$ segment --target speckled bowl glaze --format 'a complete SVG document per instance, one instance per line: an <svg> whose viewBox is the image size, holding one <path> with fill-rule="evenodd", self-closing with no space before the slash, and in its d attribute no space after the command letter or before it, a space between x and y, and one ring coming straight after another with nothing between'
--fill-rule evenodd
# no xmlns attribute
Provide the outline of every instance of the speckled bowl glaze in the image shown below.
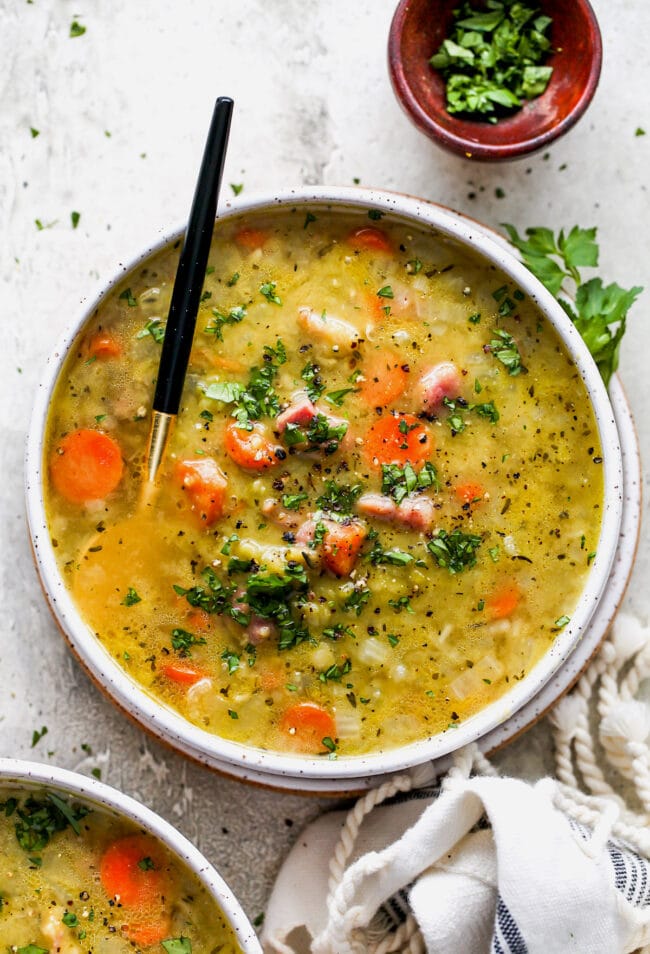
<svg viewBox="0 0 650 954"><path fill-rule="evenodd" d="M449 33L458 0L402 0L396 9L389 34L388 57L390 77L395 93L408 116L422 132L443 148L466 158L491 161L502 161L522 157L545 147L569 130L583 114L594 95L600 75L602 60L602 41L597 21L588 0L540 0L541 11L553 19L550 32L553 51L546 63L554 68L547 90L540 96L524 104L520 110L494 124L462 118L446 111L445 84L441 74L430 66L429 60Z"/></svg>
<svg viewBox="0 0 650 954"><path fill-rule="evenodd" d="M26 488L28 520L36 564L52 612L73 651L95 682L122 710L153 735L194 760L236 777L290 790L326 792L357 791L367 787L375 778L436 759L497 729L531 701L567 661L588 628L608 584L619 541L624 491L621 449L613 407L596 367L580 336L559 304L507 247L477 223L451 211L416 198L372 190L323 187L289 190L278 196L252 196L229 203L220 218L280 207L317 207L366 214L370 210L431 230L502 270L544 313L573 359L591 397L604 456L605 504L600 538L588 582L568 625L559 632L552 647L533 669L505 695L454 729L405 746L359 756L333 760L269 751L224 740L193 725L145 692L123 671L80 616L59 572L47 527L43 495L44 441L47 413L53 390L69 349L101 301L129 271L182 235L182 230L173 230L125 265L88 298L51 357L36 398L26 452Z"/></svg>
<svg viewBox="0 0 650 954"><path fill-rule="evenodd" d="M262 954L262 948L252 927L238 902L227 885L207 859L182 835L165 820L132 798L105 784L82 775L59 768L28 761L0 758L0 785L14 787L23 791L36 792L46 789L81 800L86 804L102 809L110 814L127 818L159 840L193 872L208 892L216 901L233 931L244 954Z"/></svg>

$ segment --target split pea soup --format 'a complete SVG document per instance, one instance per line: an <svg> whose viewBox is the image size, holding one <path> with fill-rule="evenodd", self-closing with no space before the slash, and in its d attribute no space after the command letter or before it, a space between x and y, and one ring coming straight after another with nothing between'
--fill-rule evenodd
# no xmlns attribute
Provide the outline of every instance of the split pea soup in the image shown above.
<svg viewBox="0 0 650 954"><path fill-rule="evenodd" d="M220 909L199 880L158 840L129 821L50 790L26 792L10 786L0 786L0 943L4 949L24 954L129 954L139 951L181 954L238 954L241 950Z"/></svg>
<svg viewBox="0 0 650 954"><path fill-rule="evenodd" d="M46 503L51 536L62 575L85 622L114 659L144 691L206 732L262 749L332 758L377 752L450 731L504 694L541 659L570 619L587 580L599 537L603 499L602 457L591 402L573 360L534 302L494 267L432 231L375 214L330 211L316 206L231 217L216 226L181 409L153 503L140 503L151 401L179 251L169 246L133 270L101 303L76 340L59 377L49 415L45 453Z"/></svg>

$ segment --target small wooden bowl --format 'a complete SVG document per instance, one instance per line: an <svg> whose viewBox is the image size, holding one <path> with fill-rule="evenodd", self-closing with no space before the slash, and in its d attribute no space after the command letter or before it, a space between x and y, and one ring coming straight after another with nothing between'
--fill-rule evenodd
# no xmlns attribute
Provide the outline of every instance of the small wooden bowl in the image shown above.
<svg viewBox="0 0 650 954"><path fill-rule="evenodd" d="M528 102L517 112L494 123L464 119L446 112L445 84L441 74L430 66L429 60L449 34L458 0L401 0L392 21L389 37L388 54L390 75L394 90L403 107L416 126L439 145L466 158L490 161L502 161L521 157L547 146L571 128L584 113L596 90L602 65L602 43L598 23L588 0L541 0L541 11L552 18L550 33L553 52L546 62L554 69L548 87L542 95Z"/></svg>

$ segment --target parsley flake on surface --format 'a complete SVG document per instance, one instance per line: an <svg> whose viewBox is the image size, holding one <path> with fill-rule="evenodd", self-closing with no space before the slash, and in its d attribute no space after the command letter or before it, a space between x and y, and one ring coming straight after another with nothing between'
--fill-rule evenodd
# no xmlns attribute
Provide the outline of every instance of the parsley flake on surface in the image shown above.
<svg viewBox="0 0 650 954"><path fill-rule="evenodd" d="M40 130L37 129L33 127L30 127L30 133L32 138L37 138L40 134Z"/></svg>
<svg viewBox="0 0 650 954"><path fill-rule="evenodd" d="M518 346L513 336L503 329L496 329L492 332L494 336L489 343L489 348L495 358L505 366L509 375L516 376L527 371L522 362Z"/></svg>
<svg viewBox="0 0 650 954"><path fill-rule="evenodd" d="M240 195L244 187L243 183L238 184L230 183L230 186L232 190L234 195L236 196Z"/></svg>
<svg viewBox="0 0 650 954"><path fill-rule="evenodd" d="M177 652L180 657L185 658L191 656L191 647L198 645L202 645L206 644L205 638L196 636L188 631L181 628L173 628L171 636L171 641L173 649Z"/></svg>
<svg viewBox="0 0 650 954"><path fill-rule="evenodd" d="M214 334L217 340L223 341L223 332L224 326L238 324L246 317L247 311L246 307L244 305L231 308L227 313L225 313L216 308L212 309L212 317L211 322L204 330L206 334Z"/></svg>
<svg viewBox="0 0 650 954"><path fill-rule="evenodd" d="M182 935L177 938L171 938L160 942L167 954L192 954L192 945L190 939Z"/></svg>
<svg viewBox="0 0 650 954"><path fill-rule="evenodd" d="M260 294L270 303L280 306L282 305L282 300L276 293L276 282L267 282L260 285L259 290Z"/></svg>
<svg viewBox="0 0 650 954"><path fill-rule="evenodd" d="M159 318L154 318L146 323L145 327L138 332L135 337L139 339L145 338L150 335L156 343L160 344L163 342L165 334L166 326ZM132 304L136 304L135 299ZM129 301L129 305L132 305L131 301Z"/></svg>
<svg viewBox="0 0 650 954"><path fill-rule="evenodd" d="M70 26L69 37L72 38L80 37L86 33L86 27L82 25L77 21L73 20Z"/></svg>
<svg viewBox="0 0 650 954"><path fill-rule="evenodd" d="M476 565L477 560L476 553L482 542L480 535L468 534L456 529L449 533L441 528L427 544L428 549L440 567L447 568L450 574L457 574Z"/></svg>
<svg viewBox="0 0 650 954"><path fill-rule="evenodd" d="M140 602L141 602L141 598L137 592L133 587L128 587L127 592L123 600L121 601L121 605L128 607L135 605Z"/></svg>
<svg viewBox="0 0 650 954"><path fill-rule="evenodd" d="M75 229L77 228L80 220L81 214L77 211L72 211L70 215L71 219L72 228Z"/></svg>
<svg viewBox="0 0 650 954"><path fill-rule="evenodd" d="M31 746L29 747L34 748L37 744L48 732L47 726L42 726L41 730L34 730L32 734Z"/></svg>

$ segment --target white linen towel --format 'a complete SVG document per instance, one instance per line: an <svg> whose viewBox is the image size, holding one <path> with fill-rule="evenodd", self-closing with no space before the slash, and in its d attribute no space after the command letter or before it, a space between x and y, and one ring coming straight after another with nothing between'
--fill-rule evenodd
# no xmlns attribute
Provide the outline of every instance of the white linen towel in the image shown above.
<svg viewBox="0 0 650 954"><path fill-rule="evenodd" d="M321 817L304 832L284 865L274 889L266 915L263 944L267 954L356 954L373 950L372 939L403 923L410 907L420 929L427 954L628 954L650 941L650 864L625 844L604 838L609 826L592 831L567 817L554 806L558 784L549 778L532 785L516 779L479 777L468 779L448 778L443 789L422 789L403 794L373 812L357 851L363 853L346 871L326 910L327 884L326 861L334 851L346 813L334 812ZM394 834L415 818L415 822L393 841Z"/></svg>

